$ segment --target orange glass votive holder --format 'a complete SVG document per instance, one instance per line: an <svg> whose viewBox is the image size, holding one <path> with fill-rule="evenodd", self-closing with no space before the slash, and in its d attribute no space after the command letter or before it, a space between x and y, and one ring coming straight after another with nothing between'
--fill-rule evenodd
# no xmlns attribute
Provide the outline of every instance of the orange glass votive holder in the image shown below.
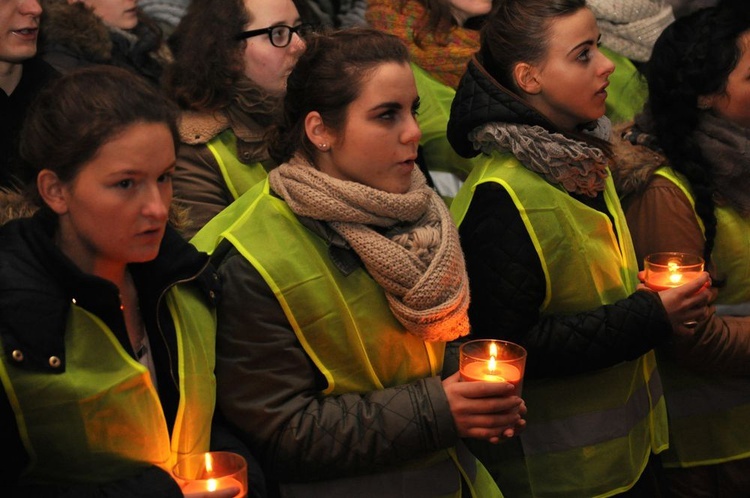
<svg viewBox="0 0 750 498"><path fill-rule="evenodd" d="M704 259L696 255L678 252L660 252L648 255L644 260L645 282L646 286L655 291L660 291L680 286L699 277L704 270Z"/></svg>
<svg viewBox="0 0 750 498"><path fill-rule="evenodd" d="M527 354L526 350L520 345L507 341L491 339L479 339L465 342L460 346L459 359L459 368L461 380L466 381L507 382L515 386L514 394L520 396L521 394Z"/></svg>
<svg viewBox="0 0 750 498"><path fill-rule="evenodd" d="M246 498L248 493L247 472L247 461L240 455L232 452L222 451L214 451L190 455L180 460L173 468L173 476L180 486L185 498Z"/></svg>

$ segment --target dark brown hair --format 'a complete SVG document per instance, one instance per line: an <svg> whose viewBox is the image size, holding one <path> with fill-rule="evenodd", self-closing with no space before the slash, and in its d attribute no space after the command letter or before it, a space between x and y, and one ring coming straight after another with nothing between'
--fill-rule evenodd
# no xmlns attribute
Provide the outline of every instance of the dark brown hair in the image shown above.
<svg viewBox="0 0 750 498"><path fill-rule="evenodd" d="M20 155L27 166L38 172L45 168L51 170L64 182L70 182L77 174L81 166L91 160L102 146L129 126L138 123L163 123L169 127L176 149L179 139L176 122L178 111L174 104L144 79L125 69L112 66L100 65L73 71L51 82L36 98L29 110L21 132Z"/></svg>
<svg viewBox="0 0 750 498"><path fill-rule="evenodd" d="M381 64L389 62L409 63L409 55L405 44L395 36L380 31L367 28L351 28L338 31L317 34L307 40L307 48L298 60L287 81L287 90L284 100L282 122L269 134L270 154L279 164L286 161L296 152L302 152L310 161L314 159L317 150L307 138L304 126L305 117L312 111L319 112L326 126L337 131L343 130L348 107L359 95L363 84L372 70Z"/></svg>
<svg viewBox="0 0 750 498"><path fill-rule="evenodd" d="M499 83L507 89L520 95L518 87L513 76L514 66L520 62L536 64L542 61L548 53L551 24L553 20L574 14L587 6L585 0L502 0L496 7L485 23L481 32L481 46L478 57L486 71ZM574 139L582 141L600 149L608 156L612 155L610 143L579 131L570 132L557 129L550 122L548 128Z"/></svg>
<svg viewBox="0 0 750 498"><path fill-rule="evenodd" d="M163 82L167 92L177 103L181 109L211 112L224 109L236 99L251 100L253 105L250 112L258 123L265 124L276 102L268 93L245 76L243 53L246 41L234 39L251 20L251 13L247 12L243 0L192 0L186 12L169 41L175 60L167 69Z"/></svg>
<svg viewBox="0 0 750 498"><path fill-rule="evenodd" d="M658 143L673 168L686 176L689 181L695 197L695 209L705 226L704 260L710 261L715 240L717 223L714 198L714 172L711 162L707 160L694 134L705 111L699 109L698 102L701 96L725 93L729 75L736 67L742 55L741 36L750 30L750 14L744 1L734 3L724 0L715 7L703 9L678 19L665 29L655 43L652 55L645 69L650 96L646 105L653 120L654 132Z"/></svg>
<svg viewBox="0 0 750 498"><path fill-rule="evenodd" d="M585 0L502 0L485 23L481 32L481 47L480 52L485 68L500 84L514 91L519 91L512 75L514 66L520 62L539 63L548 52L551 21L559 17L570 15L587 6Z"/></svg>
<svg viewBox="0 0 750 498"><path fill-rule="evenodd" d="M432 35L437 44L447 45L447 36L451 29L455 24L450 8L450 3L446 0L417 0L425 9L425 14L422 18L417 20L413 29L414 37L414 42L417 46L422 47L422 41L427 35ZM401 0L401 9L403 9L410 0Z"/></svg>

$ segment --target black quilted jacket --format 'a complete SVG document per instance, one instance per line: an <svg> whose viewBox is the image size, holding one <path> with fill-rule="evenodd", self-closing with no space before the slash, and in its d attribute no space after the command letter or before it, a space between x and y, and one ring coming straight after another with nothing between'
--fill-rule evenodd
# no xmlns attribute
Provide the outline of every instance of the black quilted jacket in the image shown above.
<svg viewBox="0 0 750 498"><path fill-rule="evenodd" d="M539 258L518 212L506 191L496 183L479 185L459 230L465 253L471 288L470 316L472 327L471 338L487 337L504 338L524 345L528 351L526 376L530 378L565 375L601 368L634 359L667 340L672 330L658 295L642 290L621 301L586 312L568 315L543 315L538 311L545 297L545 280ZM514 95L491 79L477 61L473 60L462 80L453 103L448 129L448 139L459 154L467 157L477 154L466 136L473 128L491 121L533 124L552 129L546 119ZM602 199L577 198L583 203L606 213Z"/></svg>

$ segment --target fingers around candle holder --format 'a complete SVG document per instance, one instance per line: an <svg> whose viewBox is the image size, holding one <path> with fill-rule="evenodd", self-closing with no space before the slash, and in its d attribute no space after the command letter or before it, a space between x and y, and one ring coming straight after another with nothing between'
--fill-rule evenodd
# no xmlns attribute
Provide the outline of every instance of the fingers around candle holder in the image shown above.
<svg viewBox="0 0 750 498"><path fill-rule="evenodd" d="M514 394L520 396L522 388L527 352L522 346L508 341L489 339L479 339L465 342L460 346L459 361L459 369L461 373L461 381L507 382L515 386Z"/></svg>

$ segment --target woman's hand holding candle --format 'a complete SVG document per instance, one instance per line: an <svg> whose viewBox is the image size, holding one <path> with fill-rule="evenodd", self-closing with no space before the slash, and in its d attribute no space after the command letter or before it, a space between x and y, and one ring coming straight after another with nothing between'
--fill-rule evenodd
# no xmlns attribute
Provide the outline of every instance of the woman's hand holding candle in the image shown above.
<svg viewBox="0 0 750 498"><path fill-rule="evenodd" d="M460 437L469 437L479 439L485 439L497 444L501 439L512 437L525 427L526 421L522 418L526 411L526 406L522 399L514 394L516 386L507 382L461 382L460 373L457 372L443 381L443 385L457 431Z"/></svg>
<svg viewBox="0 0 750 498"><path fill-rule="evenodd" d="M710 275L706 272L702 272L700 276L680 286L660 291L658 293L675 332L680 336L691 336L695 331L696 326L710 317L714 310L711 304L717 296L717 290L710 287Z"/></svg>

